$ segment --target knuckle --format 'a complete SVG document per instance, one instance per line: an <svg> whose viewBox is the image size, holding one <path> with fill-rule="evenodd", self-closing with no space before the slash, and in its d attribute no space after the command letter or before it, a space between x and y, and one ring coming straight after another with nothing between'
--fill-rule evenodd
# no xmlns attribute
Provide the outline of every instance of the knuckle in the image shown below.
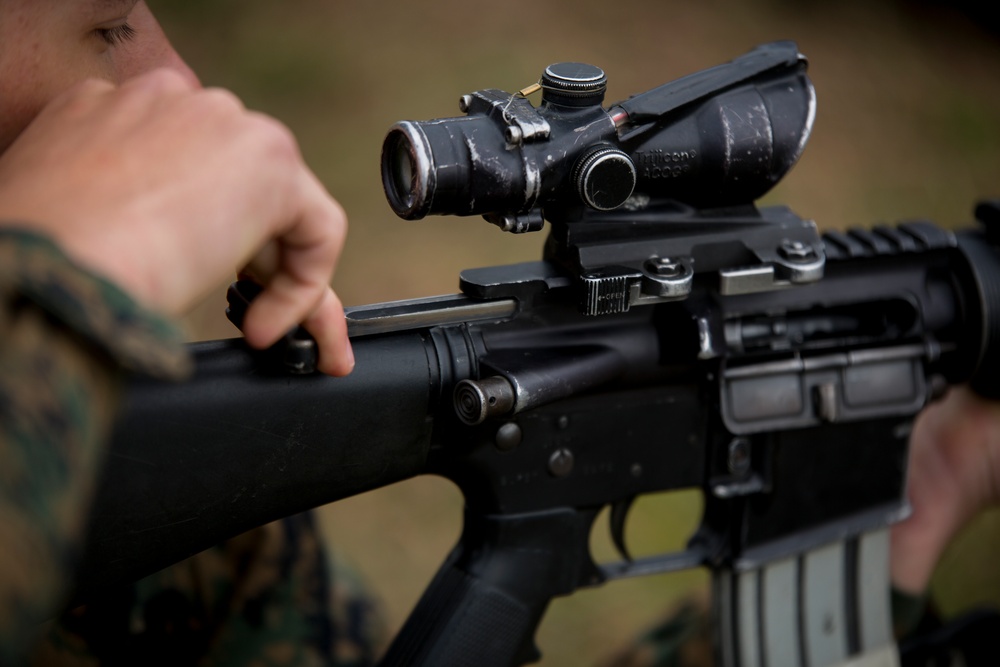
<svg viewBox="0 0 1000 667"><path fill-rule="evenodd" d="M246 112L244 104L237 95L226 89L214 87L201 90L198 94L198 99L206 106L221 114L233 114L240 115Z"/></svg>
<svg viewBox="0 0 1000 667"><path fill-rule="evenodd" d="M254 125L255 131L270 158L281 160L289 164L301 162L301 157L297 141L289 128L279 121L269 116L254 112L251 116L251 121Z"/></svg>
<svg viewBox="0 0 1000 667"><path fill-rule="evenodd" d="M348 230L348 219L343 207L322 188L319 192L320 199L313 199L313 210L316 216L317 223L323 237L322 252L325 261L332 267L336 262L346 242Z"/></svg>
<svg viewBox="0 0 1000 667"><path fill-rule="evenodd" d="M122 89L128 91L140 91L155 94L165 94L185 92L192 90L191 83L176 70L168 68L158 68L137 76L123 84Z"/></svg>

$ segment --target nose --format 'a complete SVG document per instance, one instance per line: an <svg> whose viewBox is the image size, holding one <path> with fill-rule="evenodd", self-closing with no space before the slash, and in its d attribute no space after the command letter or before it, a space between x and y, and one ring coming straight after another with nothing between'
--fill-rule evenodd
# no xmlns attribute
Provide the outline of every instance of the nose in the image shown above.
<svg viewBox="0 0 1000 667"><path fill-rule="evenodd" d="M122 59L119 71L120 80L123 81L148 71L159 68L168 68L180 73L191 85L201 87L198 77L176 51L145 2L139 2L129 17L130 22L136 30L136 39L127 45L128 53L127 57Z"/></svg>
<svg viewBox="0 0 1000 667"><path fill-rule="evenodd" d="M178 72L193 86L199 88L201 87L201 83L197 75L168 42L168 53L165 54L163 66L174 70Z"/></svg>

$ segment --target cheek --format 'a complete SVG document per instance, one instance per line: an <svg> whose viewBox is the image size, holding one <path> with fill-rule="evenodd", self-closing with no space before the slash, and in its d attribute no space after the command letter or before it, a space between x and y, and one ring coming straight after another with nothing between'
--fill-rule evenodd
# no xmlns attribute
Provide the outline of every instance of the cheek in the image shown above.
<svg viewBox="0 0 1000 667"><path fill-rule="evenodd" d="M79 62L70 65L63 61L49 62L39 60L34 62L24 63L15 76L6 76L0 71L0 153L4 150L51 100L76 83L88 78L110 78L107 67L94 66L88 67Z"/></svg>
<svg viewBox="0 0 1000 667"><path fill-rule="evenodd" d="M3 151L30 122L50 97L46 87L38 85L31 85L31 81L42 81L40 64L37 59L28 58L15 63L5 60L4 67L0 68L0 151Z"/></svg>
<svg viewBox="0 0 1000 667"><path fill-rule="evenodd" d="M6 149L18 135L51 100L73 85L88 78L113 78L113 72L108 62L83 48L76 50L46 49L39 43L32 48L15 51L17 57L4 59L0 69L0 152Z"/></svg>
<svg viewBox="0 0 1000 667"><path fill-rule="evenodd" d="M0 155L12 143L14 139L27 124L21 114L15 114L7 110L6 105L0 104Z"/></svg>

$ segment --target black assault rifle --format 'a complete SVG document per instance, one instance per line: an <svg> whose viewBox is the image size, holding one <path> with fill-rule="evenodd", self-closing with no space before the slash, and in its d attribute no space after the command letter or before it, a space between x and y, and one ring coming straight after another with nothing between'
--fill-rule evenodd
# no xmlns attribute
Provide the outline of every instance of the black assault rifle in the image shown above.
<svg viewBox="0 0 1000 667"><path fill-rule="evenodd" d="M904 515L907 438L914 415L949 384L969 381L988 394L997 388L1000 276L994 248L1000 206L980 205L981 228L955 234L925 222L824 234L786 208L753 206L796 162L810 133L816 103L803 56L785 41L604 108L605 73L587 64L565 63L546 68L538 108L520 94L485 89L461 98L464 117L396 124L383 145L382 175L391 207L405 219L434 214L480 214L509 232L533 231L551 223L544 261L464 271L459 295L352 308L347 315L358 365L350 378L318 376L312 340L295 333L266 354L253 353L239 339L193 345L197 374L184 385L136 382L129 393L96 502L80 578L81 594L140 577L265 522L422 474L442 475L458 485L467 501L462 535L381 664L510 666L539 659L532 637L551 598L615 579L699 566L713 569L720 665L896 665L889 622L886 527ZM682 552L630 559L622 532L629 505L641 493L700 488L706 501L702 525ZM592 522L607 505L622 561L598 566L588 551ZM237 323L254 289L239 284L230 292L230 315Z"/></svg>

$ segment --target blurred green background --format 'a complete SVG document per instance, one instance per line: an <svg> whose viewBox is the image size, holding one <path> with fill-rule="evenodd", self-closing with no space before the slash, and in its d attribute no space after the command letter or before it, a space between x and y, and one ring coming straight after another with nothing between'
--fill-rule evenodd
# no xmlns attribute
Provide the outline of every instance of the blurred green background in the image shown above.
<svg viewBox="0 0 1000 667"><path fill-rule="evenodd" d="M459 95L488 86L513 91L537 80L547 63L580 60L601 66L609 76L609 102L736 56L765 41L793 38L808 58L819 101L814 133L801 162L766 201L783 203L827 229L922 217L950 226L969 223L976 198L1000 195L1000 39L964 14L943 4L903 2L679 1L653 0L510 0L500 3L441 0L421 3L312 0L279 3L262 0L163 0L151 3L177 47L207 84L231 88L250 106L278 117L297 134L307 161L348 212L352 229L334 284L346 305L455 292L461 268L537 259L544 235L512 237L476 218L404 222L394 217L380 192L379 153L384 132L394 121L456 115ZM446 481L421 479L324 508L321 517L341 554L367 574L386 611L390 631L398 627L459 533L461 497ZM617 583L555 602L538 636L548 665L589 665L620 646L685 593L703 589L707 576L696 572ZM1000 570L994 566L1000 520L994 513L951 548L934 583L945 611L952 612L983 600L1000 602ZM697 522L701 499L690 493L639 504L628 531L641 553L681 545ZM224 318L221 292L192 315L188 324L195 339L235 335ZM595 535L595 550L610 558L608 540Z"/></svg>

